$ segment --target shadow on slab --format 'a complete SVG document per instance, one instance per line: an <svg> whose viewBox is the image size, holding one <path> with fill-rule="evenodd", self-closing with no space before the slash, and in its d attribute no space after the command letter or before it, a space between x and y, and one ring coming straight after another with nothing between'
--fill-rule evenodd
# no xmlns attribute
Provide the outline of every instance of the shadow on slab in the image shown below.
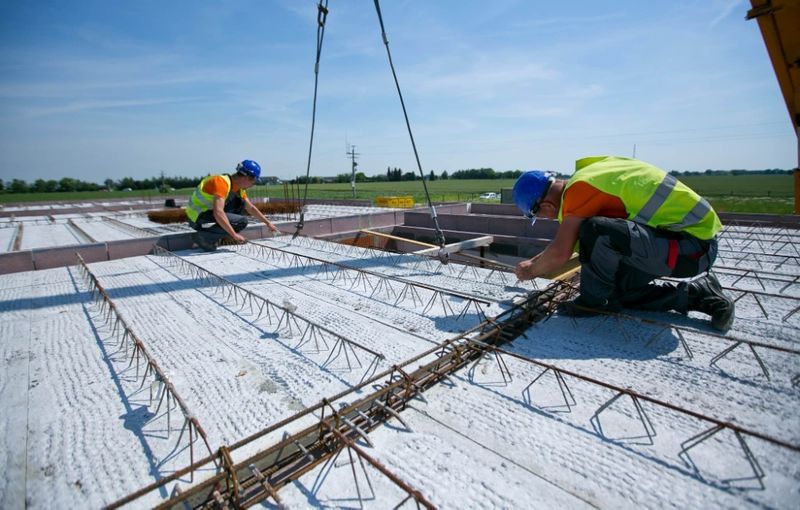
<svg viewBox="0 0 800 510"><path fill-rule="evenodd" d="M583 318L574 318L554 315L549 319L532 327L505 348L529 357L542 360L551 359L613 359L646 360L673 354L679 357L687 356L680 346L680 340L676 331L672 329L610 316L602 316Z"/></svg>

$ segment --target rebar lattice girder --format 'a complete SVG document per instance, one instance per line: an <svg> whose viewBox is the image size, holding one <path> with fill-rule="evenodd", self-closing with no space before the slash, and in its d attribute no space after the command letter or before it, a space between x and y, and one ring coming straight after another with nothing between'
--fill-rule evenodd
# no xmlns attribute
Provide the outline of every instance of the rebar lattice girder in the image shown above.
<svg viewBox="0 0 800 510"><path fill-rule="evenodd" d="M423 391L448 377L453 372L485 355L489 350L551 370L566 387L564 376L569 376L631 397L638 412L642 411L641 402L653 404L732 431L743 442L745 436L751 436L799 453L798 445L664 401L578 373L498 348L497 345L519 334L554 308L554 303L570 295L575 289L564 282L556 282L545 290L531 295L527 301L515 306L496 317L407 361L329 399L323 401L232 445L231 450L242 447L313 413L323 412L318 422L236 465L243 492L259 484L249 469L254 464L268 479L270 486L277 489L301 476L333 455L344 446L332 447L332 428L350 438L355 431L338 419L343 416L366 432L373 429L407 406L412 399L422 397ZM213 500L214 487L225 480L225 473L219 474L195 486L161 506L177 508L186 502L194 506ZM119 503L126 503L209 463L209 457L135 493ZM324 408L333 408L329 403L360 392L369 384L378 389L350 404L345 404L331 417L324 417ZM434 353L436 359L410 372L403 369ZM567 388L563 392L573 399L568 405L575 405L571 391ZM395 413L386 413L386 406L394 409ZM266 498L264 491L253 489ZM648 424L651 432L655 434L652 424Z"/></svg>
<svg viewBox="0 0 800 510"><path fill-rule="evenodd" d="M270 311L270 307L278 318L277 331L283 327L290 337L294 336L295 330L307 332L308 328L304 330L300 325L298 320L315 327L316 332L326 334L340 342L348 345L355 355L354 347L360 349L381 360L385 359L385 355L349 339L307 318L284 306L279 305L261 296L202 267L190 262L175 254L158 246L154 246L154 253L176 263L187 272L194 274L190 269L200 271L206 275L215 283L215 288L220 288L228 301L233 297L237 305L240 298L244 302L245 297L260 303L257 319L258 321L265 311L270 324L272 326L272 315ZM275 309L281 312L275 313Z"/></svg>
<svg viewBox="0 0 800 510"><path fill-rule="evenodd" d="M319 264L327 274L328 267L336 267L341 270L334 275L332 282L336 280L339 272L346 281L348 277L346 273L351 270L357 273L352 277L354 281L351 285L351 290L362 286L367 293L371 288L373 296L378 285L373 285L367 277L372 277L382 280L397 282L405 285L401 296L407 295L406 289L411 286L450 296L473 302L475 307L480 308L480 305L488 305L489 301L477 298L469 295L438 288L430 285L398 277L385 275L371 271L341 263L318 258L251 241L247 244L260 248L257 252L263 254L265 249L285 255L290 255L308 260L308 265L312 262ZM412 292L412 301L417 307L417 299L422 306L422 300L417 292ZM420 261L429 261L428 257L420 257ZM394 304L399 304L403 300L399 298ZM450 315L455 315L450 306Z"/></svg>
<svg viewBox="0 0 800 510"><path fill-rule="evenodd" d="M259 501L267 496L260 481L254 476L250 466L255 466L276 490L301 476L347 445L331 440L338 433L348 437L355 433L352 426L356 425L365 433L395 416L412 399L420 396L421 392L492 350L493 346L484 342L505 342L512 337L497 334L493 330L482 332L484 323L470 330L406 361L403 365L408 366L429 355L439 353L437 358L409 373L396 366L328 400L322 402L232 445L229 449L234 450L308 415L323 410L322 415L318 423L288 437L277 444L248 458L234 466L242 492L239 497L243 504ZM570 288L560 283L533 296L526 301L499 315L515 322L517 331L525 330L532 321L545 317L541 306L547 306L559 293L570 292ZM228 474L223 471L165 502L159 508L179 508L186 502L194 507L215 500L214 492L220 483L229 484ZM324 417L324 409L331 407L329 402L354 393L385 379L373 393L339 409L333 417ZM113 504L112 508L124 504L208 463L211 458L206 458ZM421 503L425 499L413 490L408 493ZM466 338L471 334L478 334L476 338ZM351 425L346 424L341 418L346 418ZM504 325L507 332L511 327ZM219 493L224 501L225 494Z"/></svg>
<svg viewBox="0 0 800 510"><path fill-rule="evenodd" d="M162 385L159 403L154 415L158 415L162 400L166 399L167 421L167 433L171 432L170 419L170 398L177 404L183 414L185 421L189 421L200 436L209 452L211 451L207 436L204 429L177 392L174 385L149 351L142 340L137 336L106 291L95 274L91 271L81 256L77 254L79 265L97 296L102 298L104 304L108 310L106 317L107 324L111 317L112 312L116 316L112 332L116 331L118 327L122 329L124 348L127 353L128 338L133 342L133 348L130 353L130 365L136 360L136 381L139 377L139 358L144 357L148 366L143 375L142 388L148 375L152 373L156 381ZM193 441L190 436L190 455L193 459ZM178 439L178 443L182 437L182 432Z"/></svg>

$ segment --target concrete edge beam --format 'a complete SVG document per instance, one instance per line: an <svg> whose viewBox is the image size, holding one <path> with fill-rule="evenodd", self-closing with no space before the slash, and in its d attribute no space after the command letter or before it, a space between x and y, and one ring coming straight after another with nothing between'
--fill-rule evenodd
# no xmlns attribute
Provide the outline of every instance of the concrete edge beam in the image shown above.
<svg viewBox="0 0 800 510"><path fill-rule="evenodd" d="M17 252L11 252L0 254L0 274L7 274L35 270L31 251L19 251Z"/></svg>
<svg viewBox="0 0 800 510"><path fill-rule="evenodd" d="M473 202L470 209L470 213L475 214L480 214L521 217L521 212L514 204L499 204L487 203Z"/></svg>
<svg viewBox="0 0 800 510"><path fill-rule="evenodd" d="M0 254L0 274L4 274L74 265L78 262L75 253L80 253L86 262L97 262L146 255L152 252L154 246L158 245L170 250L183 250L192 248L191 231L159 236L112 241L87 245L72 245L4 253ZM305 222L303 234L314 236L336 235L344 231L351 230L357 232L363 228L379 228L392 227L403 222L404 210L399 210L382 213L350 216L341 218L327 218ZM268 238L272 234L265 225L255 224L248 227L240 233L248 239ZM280 225L281 231L288 234L295 233L294 224Z"/></svg>
<svg viewBox="0 0 800 510"><path fill-rule="evenodd" d="M497 216L477 216L466 214L449 214L439 216L439 224L442 230L449 230L467 232L473 232L490 235L509 235L534 238L554 238L558 228L558 224L555 220L539 219L533 226L529 220L521 216L517 217ZM404 226L410 226L432 228L434 223L428 214L414 212L408 212L405 216Z"/></svg>

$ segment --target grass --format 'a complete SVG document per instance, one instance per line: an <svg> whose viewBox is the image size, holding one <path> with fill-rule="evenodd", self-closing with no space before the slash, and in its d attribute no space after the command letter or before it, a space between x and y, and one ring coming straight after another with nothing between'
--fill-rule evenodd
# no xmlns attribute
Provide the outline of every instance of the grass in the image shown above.
<svg viewBox="0 0 800 510"><path fill-rule="evenodd" d="M454 180L446 180L426 181L427 187L433 201L472 201L477 200L479 195L486 192L493 192L500 193L501 188L512 188L515 179L481 180ZM374 200L379 196L413 196L416 202L426 202L425 193L422 181L402 181L398 182L382 182L356 183L356 199ZM308 189L308 198L321 199L353 199L352 188L349 183L332 183L330 184L309 184ZM292 198L302 198L305 190L303 185L297 186L261 186L247 192L251 197Z"/></svg>
<svg viewBox="0 0 800 510"><path fill-rule="evenodd" d="M771 198L767 197L718 197L708 196L708 200L717 212L731 212L752 213L775 214L793 214L794 208L794 197Z"/></svg>
<svg viewBox="0 0 800 510"><path fill-rule="evenodd" d="M125 198L133 200L145 200L157 204L170 197L188 197L195 188L183 188L164 194L152 190L117 191L33 193L20 194L0 193L0 203L54 202L83 200L92 201ZM494 191L499 194L501 188L513 187L514 179L496 180L439 180L426 183L434 201L461 201L476 200L481 193ZM401 181L394 182L356 183L356 198L374 200L377 196L412 195L417 202L426 200L422 181ZM308 198L321 199L352 199L352 191L349 183L333 183L329 184L310 184L308 188ZM250 197L301 198L304 192L304 186L260 185L247 190Z"/></svg>
<svg viewBox="0 0 800 510"><path fill-rule="evenodd" d="M708 199L718 212L744 212L778 214L792 214L794 206L793 175L758 175L716 176L698 175L680 177L680 180ZM192 194L193 188L186 188L163 194L153 191L131 191L9 194L0 192L0 203L73 201L77 200L96 201L119 198L149 201L155 206L160 206L166 198L174 197L180 200ZM451 179L426 182L432 201L478 201L480 193L491 192L499 193L502 188L512 188L514 179L486 180L459 180ZM426 203L422 181L401 181L397 182L356 183L356 199L374 201L377 196L412 195L417 203ZM247 190L251 198L289 198L302 199L305 186L261 185ZM334 183L330 184L312 184L308 186L308 199L353 199L350 183Z"/></svg>
<svg viewBox="0 0 800 510"><path fill-rule="evenodd" d="M779 175L740 175L734 176L730 175L722 176L703 175L691 176L680 176L679 180L687 185L703 196L733 196L756 197L794 197L793 176L786 174Z"/></svg>

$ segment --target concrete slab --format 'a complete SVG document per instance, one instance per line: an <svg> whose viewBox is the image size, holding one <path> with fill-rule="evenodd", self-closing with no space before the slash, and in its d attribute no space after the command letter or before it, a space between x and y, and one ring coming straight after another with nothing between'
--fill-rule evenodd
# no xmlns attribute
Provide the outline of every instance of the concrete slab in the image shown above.
<svg viewBox="0 0 800 510"><path fill-rule="evenodd" d="M27 440L28 394L30 359L30 347L31 325L29 321L22 318L10 319L6 318L0 326L3 341L0 345L0 354L5 361L3 383L0 387L0 400L4 403L3 416L0 420L1 442L0 449L4 454L4 471L7 478L6 483L0 484L0 507L8 509L26 508L26 467L27 455L26 448Z"/></svg>

